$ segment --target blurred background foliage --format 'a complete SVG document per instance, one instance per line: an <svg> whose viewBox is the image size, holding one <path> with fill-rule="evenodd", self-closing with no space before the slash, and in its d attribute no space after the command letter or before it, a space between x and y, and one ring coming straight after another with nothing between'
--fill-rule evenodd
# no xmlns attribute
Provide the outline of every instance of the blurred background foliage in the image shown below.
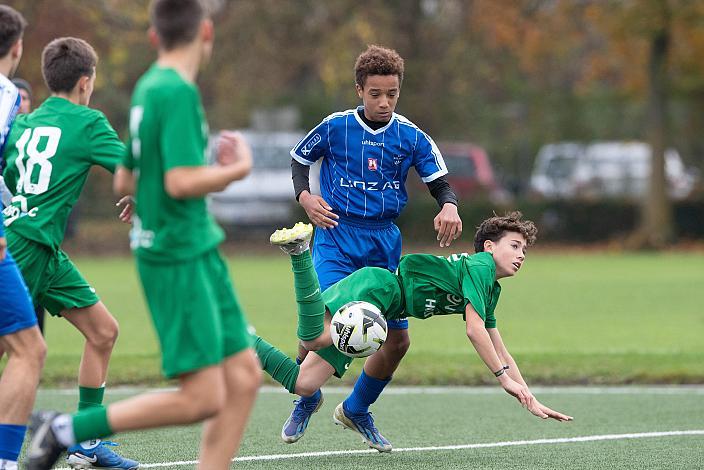
<svg viewBox="0 0 704 470"><path fill-rule="evenodd" d="M438 140L471 141L487 149L503 183L517 195L525 191L536 152L543 143L558 141L641 140L648 139L649 62L653 38L665 29L670 40L666 58L667 83L666 144L678 149L687 165L704 168L704 28L704 2L685 0L367 0L215 0L216 45L212 61L198 78L212 129L249 127L253 110L293 107L300 111L300 129L311 128L329 113L357 105L352 64L367 44L377 43L394 48L406 59L406 70L398 110ZM104 111L117 130L125 134L130 94L135 82L156 56L147 39L148 11L144 0L9 0L28 20L24 58L17 73L34 85L36 99L48 96L40 75L40 50L54 37L70 35L84 38L94 45L101 58L92 106Z"/></svg>

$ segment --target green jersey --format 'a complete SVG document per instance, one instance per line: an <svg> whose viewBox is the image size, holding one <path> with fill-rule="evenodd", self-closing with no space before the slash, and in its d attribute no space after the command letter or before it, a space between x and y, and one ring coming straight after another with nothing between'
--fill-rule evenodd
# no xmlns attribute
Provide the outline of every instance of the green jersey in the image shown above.
<svg viewBox="0 0 704 470"><path fill-rule="evenodd" d="M124 163L125 167L132 170L136 178L136 212L130 237L131 246L139 258L156 262L182 260L197 256L218 245L224 239L224 234L208 212L204 197L177 199L170 197L165 189L165 174L173 168L201 166L206 164L205 152L208 138L208 128L199 92L195 85L184 80L174 69L161 67L155 64L140 78L133 93L130 117L130 136Z"/></svg>
<svg viewBox="0 0 704 470"><path fill-rule="evenodd" d="M14 124L5 147L4 156L7 163L4 173L5 184L13 195L12 204L4 209L6 230L57 250L62 242L68 217L80 194L92 165L99 165L112 172L123 157L125 149L117 134L101 112L69 101L59 97L50 97L33 113L18 116Z"/></svg>
<svg viewBox="0 0 704 470"><path fill-rule="evenodd" d="M489 252L481 252L470 256L466 254L452 255L448 258L422 254L412 254L401 257L398 272L405 297L406 315L422 319L437 315L460 314L464 316L467 303L470 303L484 321L486 328L496 328L494 311L499 298L501 287L495 279L496 266L492 256Z"/></svg>

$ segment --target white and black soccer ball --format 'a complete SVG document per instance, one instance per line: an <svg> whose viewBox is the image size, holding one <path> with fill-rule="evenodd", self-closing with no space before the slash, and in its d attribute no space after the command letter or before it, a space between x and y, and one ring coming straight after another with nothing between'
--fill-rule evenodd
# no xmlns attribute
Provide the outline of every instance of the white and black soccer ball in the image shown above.
<svg viewBox="0 0 704 470"><path fill-rule="evenodd" d="M387 324L380 311L376 306L364 301L352 301L342 306L333 316L330 329L332 340L335 347L347 356L356 358L369 356L381 348L387 337Z"/></svg>

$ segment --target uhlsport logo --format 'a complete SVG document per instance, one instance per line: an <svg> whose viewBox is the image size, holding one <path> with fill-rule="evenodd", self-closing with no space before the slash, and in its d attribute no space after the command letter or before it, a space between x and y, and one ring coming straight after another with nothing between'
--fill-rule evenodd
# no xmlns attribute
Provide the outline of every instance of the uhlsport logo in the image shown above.
<svg viewBox="0 0 704 470"><path fill-rule="evenodd" d="M316 134L312 136L310 140L301 148L301 153L306 156L310 153L315 146L322 140L320 135L316 133Z"/></svg>
<svg viewBox="0 0 704 470"><path fill-rule="evenodd" d="M382 142L377 142L369 140L364 140L361 142L363 146L369 146L380 147L384 147L384 143Z"/></svg>

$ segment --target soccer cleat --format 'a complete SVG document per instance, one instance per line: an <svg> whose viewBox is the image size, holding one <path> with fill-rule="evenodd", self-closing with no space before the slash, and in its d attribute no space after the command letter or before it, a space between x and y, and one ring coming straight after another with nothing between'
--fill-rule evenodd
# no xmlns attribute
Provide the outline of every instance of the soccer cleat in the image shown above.
<svg viewBox="0 0 704 470"><path fill-rule="evenodd" d="M139 468L139 463L133 460L122 457L106 446L118 446L119 444L109 441L100 441L97 446L89 449L84 448L79 444L68 449L67 463L71 468L76 469L131 470L135 470Z"/></svg>
<svg viewBox="0 0 704 470"><path fill-rule="evenodd" d="M29 428L32 437L27 451L26 466L26 470L50 470L65 448L58 440L51 427L53 420L60 415L58 412L50 411L39 411L32 413Z"/></svg>
<svg viewBox="0 0 704 470"><path fill-rule="evenodd" d="M270 237L270 244L278 246L285 252L291 255L297 255L302 253L309 249L309 245L313 232L313 228L311 224L306 224L302 222L298 222L291 229L285 228L276 230Z"/></svg>
<svg viewBox="0 0 704 470"><path fill-rule="evenodd" d="M333 420L335 424L339 425L358 433L366 444L370 447L382 452L391 452L392 448L391 444L378 430L375 426L370 413L353 414L348 412L344 409L343 403L340 403L336 408L333 415Z"/></svg>
<svg viewBox="0 0 704 470"><path fill-rule="evenodd" d="M317 402L311 403L304 402L300 399L294 401L295 407L291 414L283 426L281 433L282 440L287 443L294 443L302 438L307 428L310 419L313 413L317 412L320 408L323 402L322 392L320 398Z"/></svg>

